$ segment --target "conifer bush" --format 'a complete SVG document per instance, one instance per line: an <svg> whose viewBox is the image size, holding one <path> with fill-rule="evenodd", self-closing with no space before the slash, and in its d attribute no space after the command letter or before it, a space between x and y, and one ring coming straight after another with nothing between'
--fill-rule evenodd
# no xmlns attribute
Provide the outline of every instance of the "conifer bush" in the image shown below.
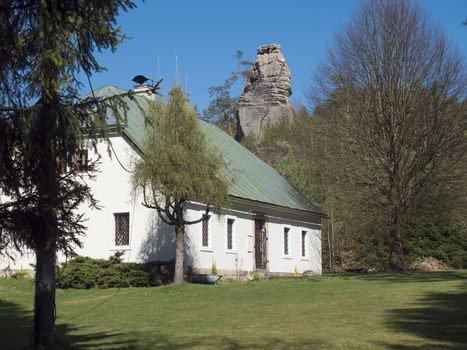
<svg viewBox="0 0 467 350"><path fill-rule="evenodd" d="M57 287L64 289L72 288L79 289L102 288L146 287L151 285L151 276L149 270L150 264L127 263L123 262L121 258L124 253L118 252L108 259L94 259L87 257L78 256L65 263L62 264L57 274Z"/></svg>

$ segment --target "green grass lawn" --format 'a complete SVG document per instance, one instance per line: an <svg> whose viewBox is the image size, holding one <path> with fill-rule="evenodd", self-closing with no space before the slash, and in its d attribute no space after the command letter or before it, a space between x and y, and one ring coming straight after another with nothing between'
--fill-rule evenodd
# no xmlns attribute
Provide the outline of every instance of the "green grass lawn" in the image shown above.
<svg viewBox="0 0 467 350"><path fill-rule="evenodd" d="M379 275L373 276L341 275L302 279L274 280L248 283L228 282L217 285L192 285L100 290L75 290L57 291L57 341L60 349L176 349L180 348L243 349L257 348L274 349L467 349L467 270L398 276ZM16 349L27 348L32 324L33 282L25 280L0 279L0 349Z"/></svg>

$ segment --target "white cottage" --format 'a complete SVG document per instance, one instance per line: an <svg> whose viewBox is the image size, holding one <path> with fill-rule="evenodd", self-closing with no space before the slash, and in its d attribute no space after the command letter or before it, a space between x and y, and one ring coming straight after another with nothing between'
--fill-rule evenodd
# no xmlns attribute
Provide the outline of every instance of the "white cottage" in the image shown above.
<svg viewBox="0 0 467 350"><path fill-rule="evenodd" d="M201 126L209 141L215 143L228 164L226 174L234 177L234 182L229 191L232 207L221 216L212 215L208 221L186 227L185 264L200 273L210 273L214 264L219 274L227 276L243 276L253 271L275 275L295 274L310 270L317 274L321 274L321 220L324 214L309 202L276 171L214 125L200 120ZM136 96L133 100L127 99L129 110L120 132L115 128L111 136L111 155L108 154L106 142L99 143L96 153L91 149L84 153L87 158L83 162L95 160L100 157L100 171L93 181L87 180L102 209L87 212L87 233L83 240L83 248L77 250L77 254L97 258L106 258L118 251L125 251L125 260L131 262L156 261L170 261L175 255L174 229L159 221L156 212L143 206L140 198L131 195L130 171L133 157L138 157L145 127L144 109L148 107L146 97ZM29 269L34 260L33 254L18 255L15 263L0 259L0 268ZM104 86L95 92L96 97L107 97L126 92L113 86ZM193 204L185 211L189 219L198 219L204 211L203 205ZM113 124L115 119L109 114L109 123Z"/></svg>

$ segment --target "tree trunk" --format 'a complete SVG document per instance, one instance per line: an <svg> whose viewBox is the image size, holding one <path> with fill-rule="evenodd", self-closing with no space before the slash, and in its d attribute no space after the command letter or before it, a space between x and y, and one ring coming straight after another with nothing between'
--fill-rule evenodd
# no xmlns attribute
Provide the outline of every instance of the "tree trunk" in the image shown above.
<svg viewBox="0 0 467 350"><path fill-rule="evenodd" d="M402 213L400 205L398 199L393 198L394 202L393 203L392 219L390 231L390 243L391 241L390 250L391 257L390 262L390 267L393 272L399 272L397 273L405 272L406 268L403 250L403 245L401 231L401 221ZM393 191L396 198L399 193L398 193L397 189Z"/></svg>
<svg viewBox="0 0 467 350"><path fill-rule="evenodd" d="M184 246L185 224L175 224L176 236L176 254L175 261L174 284L180 284L184 282Z"/></svg>
<svg viewBox="0 0 467 350"><path fill-rule="evenodd" d="M331 248L330 231L328 227L327 233L328 249L328 268L330 272L332 268L332 263Z"/></svg>
<svg viewBox="0 0 467 350"><path fill-rule="evenodd" d="M401 236L400 227L396 228L391 228L391 236L392 240L391 247L391 267L392 271L401 273L406 271L405 259L404 258L402 240Z"/></svg>
<svg viewBox="0 0 467 350"><path fill-rule="evenodd" d="M45 240L36 247L36 266L35 289L34 314L34 322L32 338L32 344L34 348L54 349L54 344L55 302L55 277L56 255L56 249L55 244L48 244Z"/></svg>
<svg viewBox="0 0 467 350"><path fill-rule="evenodd" d="M331 199L331 211L330 215L331 225L331 230L330 249L330 271L332 267L332 262L334 261L335 255L335 241L334 222L334 217L333 202Z"/></svg>
<svg viewBox="0 0 467 350"><path fill-rule="evenodd" d="M48 349L54 349L55 300L57 233L56 199L59 193L57 174L57 158L55 149L53 133L56 126L56 117L59 103L57 95L48 103L44 103L39 115L37 142L40 152L38 152L39 170L37 187L38 195L38 215L39 221L34 233L36 260L35 293L34 308L34 322L32 338L32 344L35 348ZM47 91L43 91L42 95L47 97ZM51 87L50 91L54 91Z"/></svg>

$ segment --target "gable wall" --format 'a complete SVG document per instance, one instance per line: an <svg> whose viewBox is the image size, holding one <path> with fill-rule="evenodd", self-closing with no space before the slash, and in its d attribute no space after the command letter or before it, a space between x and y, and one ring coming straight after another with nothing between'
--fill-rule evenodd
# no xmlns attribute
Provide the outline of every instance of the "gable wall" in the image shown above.
<svg viewBox="0 0 467 350"><path fill-rule="evenodd" d="M107 258L116 251L125 251L125 261L138 261L138 256L143 237L152 229L151 210L142 206L140 197L132 197L131 174L124 170L119 162L130 171L132 167L131 163L133 158L138 156L134 149L120 136L111 137L113 149L109 157L107 144L103 142L98 145L97 149L100 156L99 172L94 180L87 181L95 198L98 200L101 210L91 210L83 208L88 219L85 225L88 227L86 236L83 240L84 245L83 249L76 250L78 254L98 258ZM129 246L115 246L115 220L114 213L129 213L130 220L129 233ZM89 162L95 159L99 156L89 149Z"/></svg>

